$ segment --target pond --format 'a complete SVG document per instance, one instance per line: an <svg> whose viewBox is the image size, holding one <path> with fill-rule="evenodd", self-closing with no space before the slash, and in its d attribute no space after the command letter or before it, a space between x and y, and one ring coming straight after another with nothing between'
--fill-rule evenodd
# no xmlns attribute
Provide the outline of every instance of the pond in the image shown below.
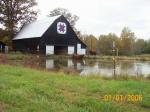
<svg viewBox="0 0 150 112"><path fill-rule="evenodd" d="M72 69L78 70L82 76L89 75L99 75L108 76L113 76L114 74L114 65L112 61L111 60L107 61L91 60L81 60L63 59L64 60L47 59L46 61L45 68L51 70L49 69L65 67ZM117 61L116 63L115 74L118 75L134 75L132 76L139 75L144 75L146 77L150 75L150 62L134 61Z"/></svg>
<svg viewBox="0 0 150 112"><path fill-rule="evenodd" d="M93 75L100 75L110 77L114 75L114 68L113 61L111 60L104 61L88 59L79 60L75 60L67 58L61 58L63 57L57 58L49 58L32 56L27 58L20 59L16 59L6 58L6 56L5 55L2 59L1 57L0 63L22 66L26 66L26 67L42 69L51 70L62 70L60 69L70 70L70 72L76 71L77 72L82 76ZM150 61L137 61L132 60L128 61L117 61L116 64L115 75L129 75L138 76L142 75L145 77L149 77L150 75Z"/></svg>

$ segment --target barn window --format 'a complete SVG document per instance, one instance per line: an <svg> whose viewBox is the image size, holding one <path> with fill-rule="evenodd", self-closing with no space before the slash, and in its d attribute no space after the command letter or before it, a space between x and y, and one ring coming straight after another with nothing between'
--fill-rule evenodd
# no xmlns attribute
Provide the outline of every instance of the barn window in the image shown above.
<svg viewBox="0 0 150 112"><path fill-rule="evenodd" d="M67 26L66 23L62 22L58 22L57 25L57 33L60 34L66 34L67 30Z"/></svg>

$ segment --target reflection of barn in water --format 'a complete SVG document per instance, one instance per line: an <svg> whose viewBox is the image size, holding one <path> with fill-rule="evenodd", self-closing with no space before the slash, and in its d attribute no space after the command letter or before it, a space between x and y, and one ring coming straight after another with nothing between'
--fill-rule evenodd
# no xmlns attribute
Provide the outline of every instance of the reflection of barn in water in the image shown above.
<svg viewBox="0 0 150 112"><path fill-rule="evenodd" d="M78 60L80 61L69 59L65 59L61 60L55 59L47 59L46 62L46 69L57 69L66 68L70 68L74 69L79 70L83 67L81 66L85 66L83 65L85 64L83 60Z"/></svg>
<svg viewBox="0 0 150 112"><path fill-rule="evenodd" d="M52 17L42 20L38 20L34 22L24 26L21 30L15 37L13 40L13 46L14 50L18 51L31 52L36 52L38 49L40 53L43 53L47 55L58 54L66 54L70 55L74 54L85 55L86 51L86 46L77 36L70 25L70 24L63 15L58 17Z"/></svg>

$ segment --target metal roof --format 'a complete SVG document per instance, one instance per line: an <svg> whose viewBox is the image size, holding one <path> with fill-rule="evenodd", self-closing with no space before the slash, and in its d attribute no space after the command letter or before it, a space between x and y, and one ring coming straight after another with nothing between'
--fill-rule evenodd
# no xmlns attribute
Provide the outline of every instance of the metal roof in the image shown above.
<svg viewBox="0 0 150 112"><path fill-rule="evenodd" d="M20 31L14 38L13 40L24 39L30 38L34 38L41 37L47 30L55 20L59 17L61 16L55 16L53 17L48 17L44 19L38 20L35 21L24 26Z"/></svg>

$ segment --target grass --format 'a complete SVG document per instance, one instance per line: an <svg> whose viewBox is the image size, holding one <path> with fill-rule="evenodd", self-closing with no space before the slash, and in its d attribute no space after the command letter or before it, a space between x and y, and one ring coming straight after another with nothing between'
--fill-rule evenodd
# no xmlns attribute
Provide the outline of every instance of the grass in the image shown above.
<svg viewBox="0 0 150 112"><path fill-rule="evenodd" d="M0 53L0 59L2 57L6 57L7 55L7 59L12 60L20 60L27 59L31 57L36 56L44 57L48 59L50 58L55 59L65 58L66 59L71 58L71 56L67 55L52 55L46 56L42 54L36 55L38 54L21 53L22 52L11 52L7 54L4 54Z"/></svg>
<svg viewBox="0 0 150 112"><path fill-rule="evenodd" d="M63 73L59 72L54 72L40 71L32 69L20 67L11 66L7 65L0 65L0 111L3 112L130 112L150 112L150 80L142 80L138 81L134 80L126 80L128 81L120 80L106 80L96 77L83 77L67 75ZM143 95L143 101L121 101L119 102L114 100L106 101L102 98L106 95L118 95L120 94L125 96L130 94L139 95Z"/></svg>
<svg viewBox="0 0 150 112"><path fill-rule="evenodd" d="M150 61L150 55L136 55L132 56L116 56L116 59L119 60L132 60L145 61ZM89 55L85 56L85 59L94 59L107 60L111 60L115 57L113 56L102 56L96 55L98 56L92 56Z"/></svg>
<svg viewBox="0 0 150 112"><path fill-rule="evenodd" d="M8 60L21 60L32 57L32 55L30 54L24 54L20 52L12 52L8 54L6 54Z"/></svg>

